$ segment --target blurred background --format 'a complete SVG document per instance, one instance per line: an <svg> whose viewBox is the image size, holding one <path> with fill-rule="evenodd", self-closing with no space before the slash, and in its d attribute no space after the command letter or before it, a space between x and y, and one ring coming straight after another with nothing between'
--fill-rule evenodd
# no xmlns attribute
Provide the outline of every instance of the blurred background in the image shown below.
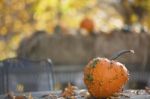
<svg viewBox="0 0 150 99"><path fill-rule="evenodd" d="M127 88L143 88L146 86L150 86L150 66L149 68L150 60L150 17L150 0L0 0L0 60L2 60L13 57L21 57L30 59L34 60L38 60L50 58L52 60L55 76L55 88L60 89L69 82L71 82L81 88L85 87L82 80L82 72L84 67L92 58L97 57L105 57L109 58L115 53L121 50L127 49L131 49L135 50L135 55L128 55L128 54L117 59L119 61L126 65L130 72L130 79L127 85Z"/></svg>

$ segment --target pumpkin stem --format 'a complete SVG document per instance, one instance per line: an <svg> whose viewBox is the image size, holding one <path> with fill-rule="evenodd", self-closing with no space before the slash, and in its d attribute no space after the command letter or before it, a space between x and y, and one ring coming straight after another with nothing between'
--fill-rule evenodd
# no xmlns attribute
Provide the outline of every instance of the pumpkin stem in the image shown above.
<svg viewBox="0 0 150 99"><path fill-rule="evenodd" d="M117 59L118 57L126 53L134 53L134 50L123 50L113 55L110 59L113 60Z"/></svg>

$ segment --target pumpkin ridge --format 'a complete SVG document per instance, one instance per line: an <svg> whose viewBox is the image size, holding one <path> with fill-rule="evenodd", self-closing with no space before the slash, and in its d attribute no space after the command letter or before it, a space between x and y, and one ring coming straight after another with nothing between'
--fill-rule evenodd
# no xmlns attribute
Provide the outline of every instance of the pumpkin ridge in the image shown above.
<svg viewBox="0 0 150 99"><path fill-rule="evenodd" d="M86 79L91 82L93 81L93 78L92 74L87 74Z"/></svg>
<svg viewBox="0 0 150 99"><path fill-rule="evenodd" d="M95 60L94 58L90 66L93 68L95 68L99 61L99 59L97 57Z"/></svg>

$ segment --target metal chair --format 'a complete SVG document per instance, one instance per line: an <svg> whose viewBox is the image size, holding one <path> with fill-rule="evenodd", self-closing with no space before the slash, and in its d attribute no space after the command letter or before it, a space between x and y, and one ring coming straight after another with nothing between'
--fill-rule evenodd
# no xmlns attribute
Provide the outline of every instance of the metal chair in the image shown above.
<svg viewBox="0 0 150 99"><path fill-rule="evenodd" d="M54 82L54 78L52 64L51 60L46 60L34 61L26 59L20 58L9 58L11 59L7 59L1 62L0 62L3 69L3 77L1 77L3 83L1 83L5 85L3 86L2 84L3 90L2 92L6 93L11 91L16 92L20 91L27 92L42 91L46 91L53 90Z"/></svg>
<svg viewBox="0 0 150 99"><path fill-rule="evenodd" d="M143 89L147 86L150 86L150 72L144 72L140 71L142 72L137 71L135 72L130 72L130 77L128 83L128 87L134 89Z"/></svg>
<svg viewBox="0 0 150 99"><path fill-rule="evenodd" d="M4 90L4 74L3 76L4 72L4 71L2 63L0 63L0 94L5 92L4 91L3 88Z"/></svg>

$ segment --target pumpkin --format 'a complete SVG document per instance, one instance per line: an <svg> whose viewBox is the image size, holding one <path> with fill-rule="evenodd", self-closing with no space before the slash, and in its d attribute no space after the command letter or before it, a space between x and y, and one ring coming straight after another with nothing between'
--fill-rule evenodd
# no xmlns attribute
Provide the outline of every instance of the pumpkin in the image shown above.
<svg viewBox="0 0 150 99"><path fill-rule="evenodd" d="M83 29L84 29L88 32L93 32L94 28L94 24L93 20L92 20L88 18L84 18L81 22L80 24L80 28Z"/></svg>
<svg viewBox="0 0 150 99"><path fill-rule="evenodd" d="M84 77L83 79L86 86L90 94L94 97L101 98L105 98L110 96L122 90L123 86L128 80L129 77L128 76L129 74L127 68L121 63L114 60L110 60L106 58L101 58L97 57L99 58L94 58L94 59L90 61L84 69ZM132 52L133 54L133 50L124 50L126 51L122 51L118 54L112 59L116 59L119 56L123 54L128 52Z"/></svg>

